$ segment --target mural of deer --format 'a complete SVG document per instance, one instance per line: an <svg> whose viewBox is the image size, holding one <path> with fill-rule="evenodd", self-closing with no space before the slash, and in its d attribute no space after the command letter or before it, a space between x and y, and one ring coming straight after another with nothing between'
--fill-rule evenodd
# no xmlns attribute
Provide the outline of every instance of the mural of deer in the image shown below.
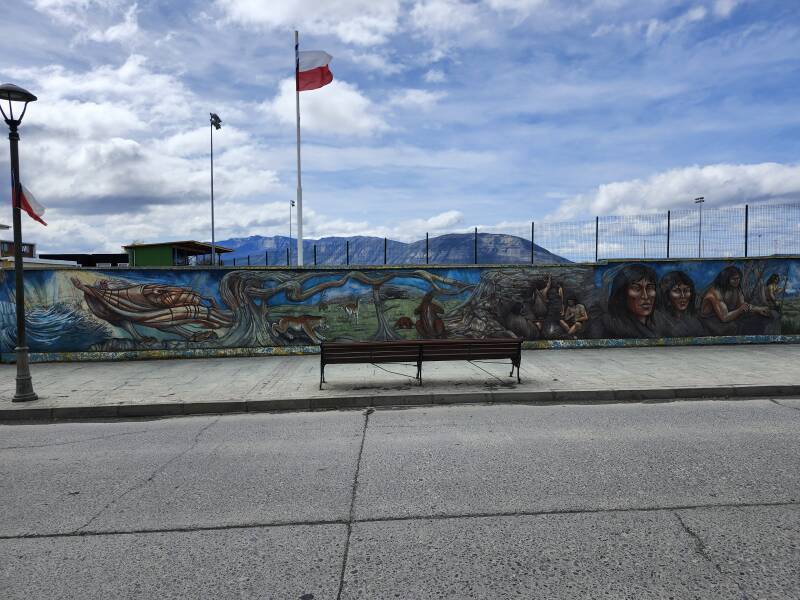
<svg viewBox="0 0 800 600"><path fill-rule="evenodd" d="M357 297L355 303L346 303L341 306L350 320L354 320L357 325L358 323L359 316L360 298Z"/></svg>

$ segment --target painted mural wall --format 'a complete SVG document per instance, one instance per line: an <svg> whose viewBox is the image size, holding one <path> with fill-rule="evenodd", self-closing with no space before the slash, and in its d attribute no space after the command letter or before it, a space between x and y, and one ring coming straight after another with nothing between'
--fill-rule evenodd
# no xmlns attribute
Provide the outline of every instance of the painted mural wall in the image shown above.
<svg viewBox="0 0 800 600"><path fill-rule="evenodd" d="M475 267L388 268L355 270L202 269L46 270L24 272L29 344L32 352L105 352L275 347L314 345L323 340L393 340L397 339L518 336L530 340L630 339L800 334L800 261L796 257L752 260L664 261L586 265ZM8 358L16 343L13 271L0 272L0 351Z"/></svg>

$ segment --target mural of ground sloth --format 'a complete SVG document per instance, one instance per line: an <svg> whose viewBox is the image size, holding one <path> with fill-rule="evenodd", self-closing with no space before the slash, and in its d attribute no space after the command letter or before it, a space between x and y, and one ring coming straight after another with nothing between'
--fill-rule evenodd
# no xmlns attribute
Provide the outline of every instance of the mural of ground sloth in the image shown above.
<svg viewBox="0 0 800 600"><path fill-rule="evenodd" d="M213 298L205 298L190 289L160 284L131 284L127 282L103 280L94 285L87 285L72 276L71 283L83 292L85 301L93 314L102 320L126 330L135 341L152 342L154 338L142 335L135 326L141 326L176 334L189 341L202 341L218 337L215 329L230 327L233 323L233 313L219 308Z"/></svg>
<svg viewBox="0 0 800 600"><path fill-rule="evenodd" d="M546 339L562 339L574 336L574 323L565 319L567 308L567 298L576 300L579 296L581 310L585 311L584 305L595 306L597 293L592 282L592 270L582 267L567 267L560 269L550 267L546 273L528 268L488 270L482 273L480 282L466 301L442 318L443 323L449 337L487 338L498 337L520 337L527 340ZM592 318L592 314L586 314L586 320Z"/></svg>

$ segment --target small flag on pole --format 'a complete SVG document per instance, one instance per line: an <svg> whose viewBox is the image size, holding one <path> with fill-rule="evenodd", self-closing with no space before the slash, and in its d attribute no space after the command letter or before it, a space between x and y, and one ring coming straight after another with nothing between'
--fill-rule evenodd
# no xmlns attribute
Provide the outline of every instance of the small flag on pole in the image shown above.
<svg viewBox="0 0 800 600"><path fill-rule="evenodd" d="M297 91L307 91L317 89L329 84L333 80L333 76L328 66L333 57L326 52L322 51L299 51L297 79Z"/></svg>
<svg viewBox="0 0 800 600"><path fill-rule="evenodd" d="M46 226L48 224L41 218L44 214L46 209L38 202L33 194L24 185L20 184L20 208L26 212L31 218ZM13 187L13 182L12 185L12 205L14 200Z"/></svg>

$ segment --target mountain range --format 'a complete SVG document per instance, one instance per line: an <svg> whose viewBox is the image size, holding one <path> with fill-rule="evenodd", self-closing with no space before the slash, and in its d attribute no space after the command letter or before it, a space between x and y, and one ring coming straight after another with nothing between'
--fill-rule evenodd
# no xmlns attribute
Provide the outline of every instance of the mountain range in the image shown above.
<svg viewBox="0 0 800 600"><path fill-rule="evenodd" d="M349 265L384 265L384 242L386 253L386 263L390 265L426 264L426 239L408 243L368 236L348 237L326 237L315 240L304 240L303 245L306 265L314 265L314 255L316 247L316 265L346 265L349 245ZM222 255L223 264L231 264L235 258L237 264L247 264L248 257L251 265L287 265L287 248L290 253L291 264L296 264L296 239L283 236L253 236L220 240L218 244L234 251ZM506 234L478 233L477 238L478 264L531 263L531 241L520 237ZM433 264L473 264L475 260L475 238L473 233L448 234L430 238L428 245L428 263ZM534 262L541 264L557 264L571 262L534 244Z"/></svg>

